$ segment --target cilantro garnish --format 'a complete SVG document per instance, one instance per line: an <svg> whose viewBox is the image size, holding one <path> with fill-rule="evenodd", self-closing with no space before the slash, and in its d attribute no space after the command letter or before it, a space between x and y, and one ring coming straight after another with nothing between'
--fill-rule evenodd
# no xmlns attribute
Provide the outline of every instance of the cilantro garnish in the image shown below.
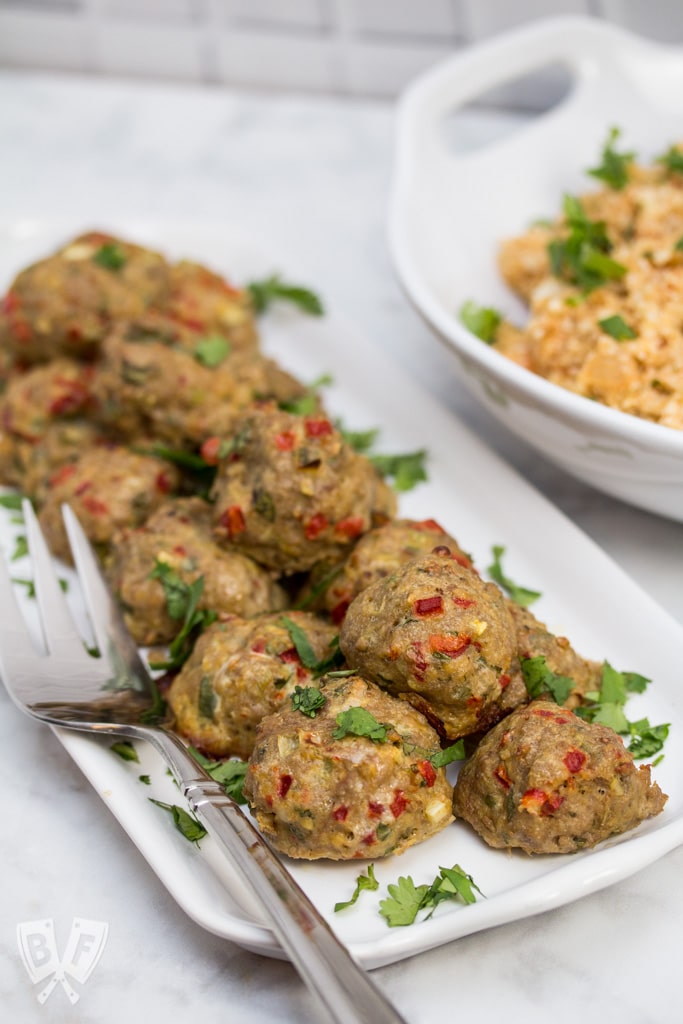
<svg viewBox="0 0 683 1024"><path fill-rule="evenodd" d="M215 712L218 701L218 699L209 676L202 676L200 683L198 695L198 711L200 717L213 721L215 717Z"/></svg>
<svg viewBox="0 0 683 1024"><path fill-rule="evenodd" d="M515 603L522 607L527 607L541 597L541 593L515 584L510 578L506 576L502 567L502 557L506 550L504 546L497 545L492 547L493 563L487 568L487 572L494 581L507 592Z"/></svg>
<svg viewBox="0 0 683 1024"><path fill-rule="evenodd" d="M138 780L145 785L151 785L151 780L149 774L142 774L138 776Z"/></svg>
<svg viewBox="0 0 683 1024"><path fill-rule="evenodd" d="M312 291L304 287L287 283L282 280L281 276L276 274L262 280L250 282L247 287L257 314L263 314L275 300L286 301L298 307L302 312L315 316L322 316L324 312L324 307L319 297Z"/></svg>
<svg viewBox="0 0 683 1024"><path fill-rule="evenodd" d="M464 739L460 739L446 748L435 753L428 758L434 768L444 767L455 761L464 760L466 755L465 750Z"/></svg>
<svg viewBox="0 0 683 1024"><path fill-rule="evenodd" d="M28 543L25 535L17 535L15 539L15 547L13 552L10 557L10 561L15 561L25 557L29 554Z"/></svg>
<svg viewBox="0 0 683 1024"><path fill-rule="evenodd" d="M216 760L212 761L199 752L196 748L189 746L189 751L195 759L214 780L224 787L226 794L240 804L246 804L246 799L243 792L243 786L248 765L246 761L231 759L220 761Z"/></svg>
<svg viewBox="0 0 683 1024"><path fill-rule="evenodd" d="M651 726L647 717L631 723L626 717L624 707L630 693L643 693L651 680L637 673L616 671L606 660L603 664L600 691L584 694L586 703L575 710L575 714L584 720L598 723L608 726L621 735L630 738L629 750L635 759L649 758L661 750L669 732L669 723Z"/></svg>
<svg viewBox="0 0 683 1024"><path fill-rule="evenodd" d="M621 134L620 128L612 127L602 150L602 162L598 167L588 170L588 174L604 182L614 190L622 190L628 182L628 168L637 155L633 151L618 153L613 146Z"/></svg>
<svg viewBox="0 0 683 1024"><path fill-rule="evenodd" d="M496 339L496 332L502 320L502 316L496 309L489 307L483 307L470 300L464 303L459 312L459 318L465 327L487 344L493 344Z"/></svg>
<svg viewBox="0 0 683 1024"><path fill-rule="evenodd" d="M655 159L657 162L663 164L669 173L683 173L683 152L677 146L673 145L663 154Z"/></svg>
<svg viewBox="0 0 683 1024"><path fill-rule="evenodd" d="M190 841L198 845L199 841L207 835L207 831L195 816L177 805L171 805L152 798L148 798L152 803L168 812L172 815L174 824L184 837Z"/></svg>
<svg viewBox="0 0 683 1024"><path fill-rule="evenodd" d="M533 658L522 658L520 661L523 678L529 696L533 699L549 696L559 704L563 704L567 700L575 685L574 681L569 677L556 674L547 666L545 657L541 655Z"/></svg>
<svg viewBox="0 0 683 1024"><path fill-rule="evenodd" d="M231 348L230 341L219 335L210 335L199 340L196 345L194 351L194 358L203 365L208 368L214 368L220 365L230 353Z"/></svg>
<svg viewBox="0 0 683 1024"><path fill-rule="evenodd" d="M601 221L592 221L587 217L579 199L565 194L563 206L566 223L569 229L568 238L550 241L548 251L552 273L557 277L577 286L586 294L610 281L621 279L628 269L606 255L612 250L612 244L607 236L605 224Z"/></svg>
<svg viewBox="0 0 683 1024"><path fill-rule="evenodd" d="M216 620L217 616L215 612L197 608L204 586L204 576L199 576L193 583L188 584L164 561L157 559L154 568L148 578L159 579L164 590L168 615L175 620L183 620L180 630L169 646L169 660L162 662L149 663L152 669L170 669L179 668L189 656L191 648L191 636L196 629L202 630Z"/></svg>
<svg viewBox="0 0 683 1024"><path fill-rule="evenodd" d="M138 753L131 741L123 740L111 744L110 749L125 761L130 761L139 763L139 758Z"/></svg>
<svg viewBox="0 0 683 1024"><path fill-rule="evenodd" d="M343 657L338 649L338 636L330 644L331 653L322 659L318 658L309 640L305 630L292 619L283 615L280 620L280 624L286 628L303 665L317 675L321 675L343 662Z"/></svg>
<svg viewBox="0 0 683 1024"><path fill-rule="evenodd" d="M460 866L456 864L451 868L439 868L439 874L430 885L423 884L416 886L411 876L399 877L398 882L387 886L388 897L380 902L380 913L390 927L405 926L413 924L420 910L430 909L429 918L439 904L447 900L458 900L468 905L477 901L476 892L483 895L470 875L466 874Z"/></svg>
<svg viewBox="0 0 683 1024"><path fill-rule="evenodd" d="M425 464L427 454L424 449L411 453L393 455L377 454L369 456L370 460L378 471L384 477L393 478L393 486L396 491L403 492L411 490L419 483L428 479Z"/></svg>
<svg viewBox="0 0 683 1024"><path fill-rule="evenodd" d="M341 739L349 735L369 738L375 742L386 742L388 733L387 726L382 724L366 709L359 706L353 706L339 713L336 718L336 728L333 733L333 739Z"/></svg>
<svg viewBox="0 0 683 1024"><path fill-rule="evenodd" d="M23 495L14 493L0 494L0 506L12 511L18 512L22 512L22 501L25 499Z"/></svg>
<svg viewBox="0 0 683 1024"><path fill-rule="evenodd" d="M334 912L336 913L348 908L356 903L362 891L366 890L375 891L379 888L379 883L376 879L374 873L374 865L368 865L367 874L362 873L357 877L355 890L349 900L341 902L337 902L334 906Z"/></svg>
<svg viewBox="0 0 683 1024"><path fill-rule="evenodd" d="M318 392L320 388L333 385L333 377L329 374L323 374L306 386L304 394L296 399L281 401L278 404L279 408L283 410L296 415L305 416L315 413L319 406L319 397Z"/></svg>
<svg viewBox="0 0 683 1024"><path fill-rule="evenodd" d="M311 718L315 717L317 713L326 703L326 698L318 688L310 686L304 687L296 685L295 689L291 696L292 709L300 711L304 715Z"/></svg>
<svg viewBox="0 0 683 1024"><path fill-rule="evenodd" d="M305 609L315 602L320 595L324 592L332 581L341 573L343 566L339 565L334 567L328 572L324 574L321 578L304 597L300 599L294 607L295 610L301 610Z"/></svg>
<svg viewBox="0 0 683 1024"><path fill-rule="evenodd" d="M120 246L115 243L107 242L102 245L92 257L94 262L98 265L113 271L118 271L124 266L127 261L127 256Z"/></svg>
<svg viewBox="0 0 683 1024"><path fill-rule="evenodd" d="M336 426L345 442L355 451L359 453L366 453L371 450L377 439L379 432L379 428L373 428L363 431L354 431L344 428L341 420L336 420Z"/></svg>
<svg viewBox="0 0 683 1024"><path fill-rule="evenodd" d="M614 315L598 321L598 324L602 330L616 340L621 341L634 339L638 337L637 333L628 325L620 315Z"/></svg>
<svg viewBox="0 0 683 1024"><path fill-rule="evenodd" d="M33 580L25 578L13 577L10 579L15 584L27 587L26 588L27 597L31 599L35 598L36 596L35 584ZM68 581L60 577L58 581L63 592L68 592Z"/></svg>

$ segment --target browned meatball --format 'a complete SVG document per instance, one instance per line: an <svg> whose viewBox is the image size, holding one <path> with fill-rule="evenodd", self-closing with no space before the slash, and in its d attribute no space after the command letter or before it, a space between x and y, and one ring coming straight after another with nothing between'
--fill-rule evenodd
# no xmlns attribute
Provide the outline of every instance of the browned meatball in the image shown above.
<svg viewBox="0 0 683 1024"><path fill-rule="evenodd" d="M93 367L62 356L45 365L35 366L27 372L12 378L9 382L2 400L2 423L4 431L29 442L37 442L43 437L49 426L57 420L86 416L93 411L95 403L93 391Z"/></svg>
<svg viewBox="0 0 683 1024"><path fill-rule="evenodd" d="M227 457L220 463L212 495L215 500L214 532L220 542L239 548L266 566L283 573L306 571L319 560L340 558L373 524L377 513L385 518L395 510L395 499L370 462L352 450L327 418L321 415L301 417L267 406L253 410L244 420Z"/></svg>
<svg viewBox="0 0 683 1024"><path fill-rule="evenodd" d="M90 448L76 461L64 465L51 477L45 503L39 514L40 523L52 553L69 561L70 551L62 520L61 507L63 503L69 504L77 516L88 538L102 550L107 548L114 535L123 528L139 525L178 486L179 476L176 467L159 459L134 453L115 445Z"/></svg>
<svg viewBox="0 0 683 1024"><path fill-rule="evenodd" d="M623 833L661 811L667 798L650 778L650 765L637 768L619 736L606 726L584 722L569 711L549 701L536 701L515 711L489 733L462 768L455 788L454 807L456 815L467 820L488 845L500 848L520 848L528 853L570 853L595 845L611 836Z"/></svg>
<svg viewBox="0 0 683 1024"><path fill-rule="evenodd" d="M439 751L439 737L418 712L358 676L324 682L320 689L326 703L312 718L287 707L263 720L257 731L256 744L250 760L244 790L261 830L277 850L294 858L343 860L355 858L375 858L398 853L438 832L452 821L450 801L452 791L443 768L434 768L429 758ZM348 713L371 715L379 726L374 739L347 732Z"/></svg>
<svg viewBox="0 0 683 1024"><path fill-rule="evenodd" d="M273 361L255 352L230 352L230 342L218 337L207 339L196 336L193 349L168 344L165 337L158 341L150 331L143 342L138 336L139 325L118 325L102 345L103 356L95 381L95 389L99 402L99 418L110 428L129 438L145 433L175 447L199 445L210 436L228 435L236 430L244 410L257 399L291 400L304 394L305 388Z"/></svg>
<svg viewBox="0 0 683 1024"><path fill-rule="evenodd" d="M446 545L459 563L471 568L471 559L434 519L421 520L396 519L374 529L362 536L344 563L335 566L328 563L321 563L314 568L301 597L312 607L327 611L334 623L341 623L352 600L363 590L376 581L392 574L402 565L432 551L435 546Z"/></svg>
<svg viewBox="0 0 683 1024"><path fill-rule="evenodd" d="M85 420L65 420L55 422L49 426L40 441L34 444L25 441L15 445L15 458L16 478L14 482L24 494L30 497L39 505L44 504L50 489L50 482L57 472L68 464L78 461L86 449L99 445L107 446L109 442L105 439L97 425Z"/></svg>
<svg viewBox="0 0 683 1024"><path fill-rule="evenodd" d="M501 592L494 584L483 582L475 572L459 564L445 547L399 568L394 574L371 585L352 602L341 630L340 645L349 665L393 693L402 695L427 715L452 740L477 731L490 706L499 699L516 650L515 628Z"/></svg>
<svg viewBox="0 0 683 1024"><path fill-rule="evenodd" d="M169 615L164 588L160 580L152 575L158 562L168 566L183 583L191 584L201 576L204 582L198 607L224 614L249 616L284 607L286 595L266 571L246 556L218 548L212 538L210 506L200 498L183 498L166 501L139 527L126 531L116 538L108 571L112 585L123 606L127 626L138 643L146 645L170 642L178 632L178 622Z"/></svg>
<svg viewBox="0 0 683 1024"><path fill-rule="evenodd" d="M169 268L162 255L99 232L90 232L71 241L54 255L40 261L21 272L13 283L0 309L0 347L7 347L28 362L46 361L61 353L88 357L92 356L114 320L135 317L151 306L163 303L167 298L169 286Z"/></svg>
<svg viewBox="0 0 683 1024"><path fill-rule="evenodd" d="M192 654L170 687L168 699L176 718L176 728L198 748L213 756L223 757L233 755L248 759L253 749L256 729L262 719L282 707L291 708L290 698L296 687L315 685L313 672L303 665L281 615L265 615L251 620L232 618L211 627L200 636ZM321 662L334 655L333 642L336 638L336 629L313 614L293 611L285 615L304 631L317 660Z"/></svg>
<svg viewBox="0 0 683 1024"><path fill-rule="evenodd" d="M247 291L233 286L220 276L202 265L184 260L171 267L171 287L169 299L165 307L170 316L205 335L217 334L228 337L234 350L253 350L257 345L258 339L250 296Z"/></svg>

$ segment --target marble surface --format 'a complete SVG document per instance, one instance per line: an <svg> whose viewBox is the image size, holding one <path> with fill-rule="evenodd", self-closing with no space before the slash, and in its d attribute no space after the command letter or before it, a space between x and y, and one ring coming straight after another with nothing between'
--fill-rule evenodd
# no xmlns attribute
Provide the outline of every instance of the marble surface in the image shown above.
<svg viewBox="0 0 683 1024"><path fill-rule="evenodd" d="M614 502L569 477L507 434L461 390L448 355L407 306L394 277L385 244L384 215L392 155L392 110L386 105L167 86L147 86L0 72L0 221L59 219L77 228L123 218L188 221L239 230L290 254L334 309L345 312L614 557L657 600L683 623L683 527ZM36 1022L184 1021L199 1016L232 1024L314 1020L308 997L290 965L261 958L202 931L175 905L123 831L48 730L17 714L0 692L0 769L4 803L0 826L0 993L3 1019ZM556 911L479 934L374 973L375 979L412 1024L430 1024L447 1014L487 1023L501 1019L592 1024L619 1017L623 1024L647 1024L674 1019L683 922L683 850L679 849L629 880ZM41 1007L17 952L16 925L23 921L52 918L62 950L74 916L109 922L109 937L102 959L72 1008L60 988ZM472 144L514 124L508 116L479 113L462 116L461 137Z"/></svg>

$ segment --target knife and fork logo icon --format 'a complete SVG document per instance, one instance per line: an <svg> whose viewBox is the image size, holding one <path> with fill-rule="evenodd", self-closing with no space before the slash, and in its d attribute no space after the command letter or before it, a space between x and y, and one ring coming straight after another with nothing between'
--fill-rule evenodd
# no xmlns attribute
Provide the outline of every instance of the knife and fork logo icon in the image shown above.
<svg viewBox="0 0 683 1024"><path fill-rule="evenodd" d="M108 923L74 917L64 953L60 959L57 944L53 919L22 922L17 925L17 938L22 961L33 984L48 981L37 994L37 1000L41 1005L45 1003L56 986L60 983L72 1006L79 1001L80 996L70 983L68 976L82 985L87 981L101 958L108 935Z"/></svg>

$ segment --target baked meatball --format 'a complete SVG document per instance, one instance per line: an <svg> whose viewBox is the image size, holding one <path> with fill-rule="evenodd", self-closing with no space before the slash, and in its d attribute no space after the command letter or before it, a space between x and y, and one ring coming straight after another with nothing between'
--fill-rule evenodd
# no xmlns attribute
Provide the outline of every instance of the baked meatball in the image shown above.
<svg viewBox="0 0 683 1024"><path fill-rule="evenodd" d="M340 559L357 538L373 526L377 515L387 519L395 510L395 498L368 459L354 452L324 415L298 417L270 405L255 409L247 416L229 448L229 455L220 462L212 496L215 501L214 531L219 542L242 550L264 565L285 574L308 570L321 559Z"/></svg>
<svg viewBox="0 0 683 1024"><path fill-rule="evenodd" d="M219 757L234 755L247 759L253 750L257 726L263 718L283 707L291 707L289 699L297 686L305 687L315 685L313 672L303 665L281 615L264 615L251 620L234 617L212 626L199 637L193 652L172 684L167 697L176 718L176 729L207 754ZM317 660L321 662L334 654L333 642L336 638L336 629L313 614L293 611L285 615L304 631Z"/></svg>
<svg viewBox="0 0 683 1024"><path fill-rule="evenodd" d="M35 263L20 273L11 286L0 308L0 347L7 347L28 363L46 361L61 353L89 358L94 354L113 321L137 316L151 306L165 303L169 288L169 266L160 254L100 232L90 232L71 241L54 255Z"/></svg>
<svg viewBox="0 0 683 1024"><path fill-rule="evenodd" d="M93 367L62 356L45 365L35 366L27 372L12 378L9 382L2 400L2 430L30 442L37 442L43 437L49 426L57 420L86 416L93 411L95 400L93 392Z"/></svg>
<svg viewBox="0 0 683 1024"><path fill-rule="evenodd" d="M136 454L122 447L111 444L86 450L77 461L62 465L49 480L47 497L39 515L39 520L51 551L58 557L70 561L70 551L61 515L61 504L70 504L88 537L104 554L115 534L123 528L139 525L178 486L179 474L174 466L157 458Z"/></svg>
<svg viewBox="0 0 683 1024"><path fill-rule="evenodd" d="M434 519L422 520L396 519L374 529L362 536L344 563L335 566L328 563L319 563L312 571L300 599L311 606L328 612L335 623L341 623L351 602L360 592L379 579L389 576L406 563L432 551L435 546L446 545L456 559L463 565L471 567L471 559Z"/></svg>
<svg viewBox="0 0 683 1024"><path fill-rule="evenodd" d="M287 707L263 720L257 731L255 748L249 762L244 791L259 826L276 850L295 858L345 860L355 858L377 858L402 851L438 832L452 821L450 795L452 791L443 768L434 768L429 758L439 751L439 738L420 713L358 676L324 682L320 688L326 702L313 718ZM371 715L380 726L375 739L346 732L345 711Z"/></svg>
<svg viewBox="0 0 683 1024"><path fill-rule="evenodd" d="M115 328L102 347L103 356L95 381L100 420L129 439L146 433L174 447L197 446L210 436L229 435L237 429L245 409L258 399L292 400L304 394L306 389L273 361L255 352L232 352L228 341L217 336L209 339L196 336L192 350L168 342L149 332L143 341L138 335L139 325L122 324ZM201 348L206 343L214 347L208 350Z"/></svg>
<svg viewBox="0 0 683 1024"><path fill-rule="evenodd" d="M460 771L454 794L455 815L467 820L488 845L500 848L520 848L528 853L569 853L591 847L613 835L623 833L661 811L667 799L656 783L650 781L650 765L637 768L619 736L607 726L588 723L550 701L536 701L515 711L488 734Z"/></svg>
<svg viewBox="0 0 683 1024"><path fill-rule="evenodd" d="M222 614L249 616L284 607L286 595L265 569L240 553L221 550L212 539L210 506L199 497L166 500L141 526L125 531L116 537L108 572L114 590L122 605L127 626L138 643L145 645L170 642L178 632L178 622L169 615L164 587L159 579L152 576L158 561L164 563L186 584L191 584L201 576L204 582L198 607Z"/></svg>
<svg viewBox="0 0 683 1024"><path fill-rule="evenodd" d="M257 346L258 340L251 301L248 291L233 286L220 276L202 265L185 260L172 266L170 294L165 308L169 315L206 335L216 333L229 338L234 350L251 351Z"/></svg>
<svg viewBox="0 0 683 1024"><path fill-rule="evenodd" d="M438 548L431 554L403 565L391 576L370 585L351 604L341 630L340 646L350 666L396 695L401 694L453 740L477 731L490 706L499 700L516 651L514 624L499 588L482 580L474 571L459 564L446 547Z"/></svg>
<svg viewBox="0 0 683 1024"><path fill-rule="evenodd" d="M109 443L103 436L99 427L90 421L80 420L56 421L49 426L43 436L37 443L21 442L14 445L15 485L38 505L43 505L50 490L50 480L63 467L80 459L86 449L99 445L107 447Z"/></svg>

